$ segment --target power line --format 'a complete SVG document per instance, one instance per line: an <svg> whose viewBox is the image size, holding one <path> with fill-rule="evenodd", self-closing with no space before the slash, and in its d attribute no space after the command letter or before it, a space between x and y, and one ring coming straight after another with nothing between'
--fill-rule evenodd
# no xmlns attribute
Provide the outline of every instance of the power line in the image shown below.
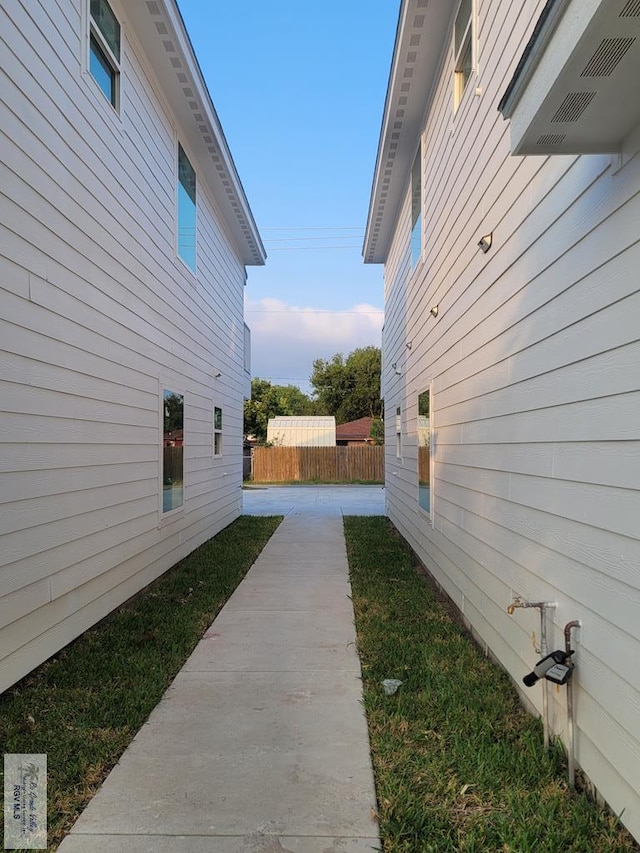
<svg viewBox="0 0 640 853"><path fill-rule="evenodd" d="M269 226L260 228L261 231L293 231L316 230L334 231L351 230L363 231L364 229L362 225L357 226Z"/></svg>
<svg viewBox="0 0 640 853"><path fill-rule="evenodd" d="M269 248L269 251L290 251L311 250L316 251L342 249L360 249L363 247L359 244L351 246L307 246L285 247L273 247Z"/></svg>
<svg viewBox="0 0 640 853"><path fill-rule="evenodd" d="M303 377L296 377L276 376L270 375L256 375L251 377L252 381L254 380L271 382L280 381L300 381L311 382L311 376ZM352 387L356 387L362 384L357 378L349 378L341 382L331 382L325 383L321 381L318 387L323 388L338 388L347 386Z"/></svg>
<svg viewBox="0 0 640 853"><path fill-rule="evenodd" d="M378 316L383 313L383 309L372 311L335 310L331 309L304 309L297 311L293 311L290 309L254 309L245 307L245 313L258 313L271 314L282 313L291 314L296 317L307 314L330 314L370 316Z"/></svg>
<svg viewBox="0 0 640 853"><path fill-rule="evenodd" d="M264 241L267 243L294 242L299 242L317 240L326 240L328 236L310 236L306 237L298 237L276 238ZM357 235L343 235L345 236L336 235L332 235L330 239L341 239L345 240L352 239Z"/></svg>

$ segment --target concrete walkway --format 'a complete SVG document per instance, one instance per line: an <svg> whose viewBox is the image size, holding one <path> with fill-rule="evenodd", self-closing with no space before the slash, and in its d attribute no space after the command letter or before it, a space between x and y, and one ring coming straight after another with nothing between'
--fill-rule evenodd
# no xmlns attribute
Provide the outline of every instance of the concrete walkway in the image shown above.
<svg viewBox="0 0 640 853"><path fill-rule="evenodd" d="M257 514L289 513L215 621L148 720L59 848L62 853L303 853L360 853L379 848L375 811L375 795L366 723L361 705L360 663L357 657L341 509L347 502L357 514L357 489L341 490L329 501L329 492L293 494L293 488L263 490ZM359 514L384 512L379 502L369 508L364 500Z"/></svg>

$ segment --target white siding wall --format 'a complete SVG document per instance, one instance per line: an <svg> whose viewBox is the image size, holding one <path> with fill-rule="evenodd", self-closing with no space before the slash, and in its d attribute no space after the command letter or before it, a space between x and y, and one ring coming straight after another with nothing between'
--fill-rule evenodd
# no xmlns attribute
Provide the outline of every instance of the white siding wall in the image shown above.
<svg viewBox="0 0 640 853"><path fill-rule="evenodd" d="M81 0L17 1L0 7L0 385L2 389L0 427L0 691L7 687L234 519L241 506L242 393L244 380L243 264L226 234L195 159L191 159L198 175L198 274L196 279L175 254L175 151L180 133L127 26L122 4L110 2L123 23L121 111L118 117L83 67ZM160 398L165 387L185 394L185 511L168 520L159 511L161 440ZM224 455L212 459L212 407L224 409Z"/></svg>
<svg viewBox="0 0 640 853"><path fill-rule="evenodd" d="M509 156L509 126L495 109L544 3L527 1L519 15L511 0L479 0L479 77L472 79L457 115L453 116L451 51L447 53L424 128L423 184L424 192L423 226L430 239L424 263L409 274L409 189L386 267L385 368L384 389L387 417L387 492L390 517L461 610L474 631L512 675L527 699L541 709L540 688L524 689L520 681L536 660L530 633L539 633L538 611L505 612L513 595L557 602L550 646L563 648L562 627L575 618L583 624L576 636L577 761L636 837L640 837L640 619L640 490L640 241L640 156L614 174L608 156L521 158ZM433 529L417 505L416 440L417 395L432 381L435 395L435 517ZM551 717L555 733L566 734L565 689L552 690ZM403 405L403 461L396 460L393 421L396 405ZM494 231L493 248L484 256L476 246L481 235ZM401 377L390 370L391 362L402 363ZM428 314L434 304L440 305L437 320Z"/></svg>

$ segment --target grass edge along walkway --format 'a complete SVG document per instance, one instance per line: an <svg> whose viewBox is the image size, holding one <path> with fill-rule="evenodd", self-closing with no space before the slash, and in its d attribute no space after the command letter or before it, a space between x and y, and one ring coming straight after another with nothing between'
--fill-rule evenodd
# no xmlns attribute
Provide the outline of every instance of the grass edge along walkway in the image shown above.
<svg viewBox="0 0 640 853"><path fill-rule="evenodd" d="M545 755L540 721L525 711L507 674L483 655L453 614L452 606L421 569L416 556L385 517L360 517L344 519L364 693L376 783L380 829L385 853L620 853L640 849L617 819L582 793L568 791L564 753L559 743ZM380 682L391 677L403 682L396 695L386 696Z"/></svg>
<svg viewBox="0 0 640 853"><path fill-rule="evenodd" d="M282 517L241 516L131 599L0 696L0 739L4 753L46 753L48 770L48 850L55 849L150 714L203 635L259 555L280 522Z"/></svg>

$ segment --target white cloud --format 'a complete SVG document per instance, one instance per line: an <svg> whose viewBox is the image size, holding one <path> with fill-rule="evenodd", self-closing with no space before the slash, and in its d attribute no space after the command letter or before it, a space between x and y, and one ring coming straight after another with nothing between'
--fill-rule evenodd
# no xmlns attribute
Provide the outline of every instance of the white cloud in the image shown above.
<svg viewBox="0 0 640 853"><path fill-rule="evenodd" d="M252 346L252 375L271 380L275 384L297 384L305 393L309 391L308 379L312 372L314 359L329 358L339 351L346 356L356 348L371 345L380 347L383 318L383 310L368 304L357 304L344 311L321 310L310 307L293 306L274 298L265 297L259 300L247 299L245 303L245 319L251 330Z"/></svg>

